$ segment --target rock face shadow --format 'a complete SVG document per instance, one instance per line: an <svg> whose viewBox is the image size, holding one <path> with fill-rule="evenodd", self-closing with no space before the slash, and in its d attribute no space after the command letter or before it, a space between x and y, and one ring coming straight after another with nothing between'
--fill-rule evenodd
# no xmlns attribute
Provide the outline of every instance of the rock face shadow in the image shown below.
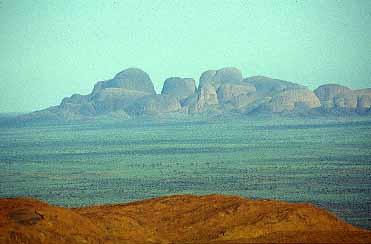
<svg viewBox="0 0 371 244"><path fill-rule="evenodd" d="M9 213L8 216L8 218L22 225L33 225L44 219L44 216L39 213L36 210L23 208L22 209L18 209Z"/></svg>

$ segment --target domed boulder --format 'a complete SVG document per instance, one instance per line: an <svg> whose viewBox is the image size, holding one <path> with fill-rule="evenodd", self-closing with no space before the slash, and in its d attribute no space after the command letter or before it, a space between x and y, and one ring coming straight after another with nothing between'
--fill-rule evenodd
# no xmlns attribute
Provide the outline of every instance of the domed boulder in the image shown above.
<svg viewBox="0 0 371 244"><path fill-rule="evenodd" d="M291 111L297 108L304 109L302 108L311 109L320 107L320 101L316 95L312 91L308 89L301 88L299 89L290 89L284 90L275 95L269 103L265 104L265 108L268 108L271 112L276 113L287 111Z"/></svg>
<svg viewBox="0 0 371 244"><path fill-rule="evenodd" d="M89 100L93 103L97 113L100 114L106 114L112 112L112 111L125 110L134 103L136 99L146 96L155 94L154 86L148 74L140 69L134 68L129 68L118 73L114 78L110 80L97 82L92 92L89 96Z"/></svg>
<svg viewBox="0 0 371 244"><path fill-rule="evenodd" d="M195 80L190 78L171 77L165 80L161 94L164 95L168 95L173 96L179 100L184 99L194 94L196 89Z"/></svg>
<svg viewBox="0 0 371 244"><path fill-rule="evenodd" d="M94 93L101 91L102 89L111 88L117 88L142 92L148 94L154 94L156 93L151 79L147 73L140 69L136 68L130 68L117 73L114 78L110 80L98 82L95 86L93 92Z"/></svg>
<svg viewBox="0 0 371 244"><path fill-rule="evenodd" d="M262 76L253 76L244 79L243 82L253 85L256 89L257 96L263 97L267 96L269 97L273 95L278 92L282 91L286 89L290 89L305 88L305 87L295 83L287 81L277 79L273 79L268 77Z"/></svg>
<svg viewBox="0 0 371 244"><path fill-rule="evenodd" d="M228 67L217 70L209 70L204 72L201 76L199 82L199 88L200 88L207 84L214 86L215 90L219 88L221 84L228 83L240 83L243 79L241 71L239 69L232 67Z"/></svg>
<svg viewBox="0 0 371 244"><path fill-rule="evenodd" d="M357 96L354 95L353 91L349 88L341 85L335 84L327 84L321 86L314 90L314 92L319 99L323 108L329 109L332 108L356 108L357 104Z"/></svg>
<svg viewBox="0 0 371 244"><path fill-rule="evenodd" d="M335 84L326 84L320 86L316 89L314 91L318 98L322 101L327 101L332 99L336 96L340 94L351 94L352 92L353 91L349 88L341 85Z"/></svg>

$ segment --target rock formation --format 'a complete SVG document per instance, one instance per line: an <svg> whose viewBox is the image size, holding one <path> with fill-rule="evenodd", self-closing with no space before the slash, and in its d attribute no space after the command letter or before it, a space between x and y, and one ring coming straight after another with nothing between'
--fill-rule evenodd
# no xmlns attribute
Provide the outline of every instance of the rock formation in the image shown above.
<svg viewBox="0 0 371 244"><path fill-rule="evenodd" d="M371 107L371 89L361 89L359 90L355 90L354 92L356 96L357 94L357 112L361 113L366 113Z"/></svg>
<svg viewBox="0 0 371 244"><path fill-rule="evenodd" d="M165 95L153 95L149 96L145 96L136 100L128 110L129 114L134 116L139 115L157 115L165 113L175 112L180 110L181 108L179 101L174 97L173 96Z"/></svg>
<svg viewBox="0 0 371 244"><path fill-rule="evenodd" d="M189 107L188 112L191 113L200 113L205 111L209 108L218 105L218 100L216 90L214 86L208 83L198 88L195 98L192 97L190 101L192 102L187 106Z"/></svg>
<svg viewBox="0 0 371 244"><path fill-rule="evenodd" d="M239 83L225 83L220 86L217 91L218 99L221 103L225 103L230 101L237 97L244 95L252 94L256 92L256 90L255 86L249 84Z"/></svg>
<svg viewBox="0 0 371 244"><path fill-rule="evenodd" d="M325 108L344 107L355 108L357 103L357 97L353 94L352 90L346 87L340 85L334 84L327 84L319 87L314 91L317 96L320 100L323 107Z"/></svg>
<svg viewBox="0 0 371 244"><path fill-rule="evenodd" d="M0 199L0 243L8 244L25 243L169 243L337 243L371 243L371 232L349 225L328 212L309 204L295 203L267 200L251 200L236 196L211 195L205 196L179 195L175 196L163 197L125 204L96 206L73 209L51 206L38 200L21 198L15 199Z"/></svg>
<svg viewBox="0 0 371 244"><path fill-rule="evenodd" d="M361 113L365 113L369 112L370 108L371 94L371 89L367 89L353 90L347 87L335 84L327 84L321 86L317 88L314 92L320 100L322 108L327 111L336 110L340 110L355 111Z"/></svg>
<svg viewBox="0 0 371 244"><path fill-rule="evenodd" d="M202 87L207 84L213 85L215 89L218 89L221 84L228 83L237 83L241 82L243 78L240 70L236 68L232 67L226 67L228 68L224 68L217 70L209 70L204 72L201 76L199 82L199 87Z"/></svg>
<svg viewBox="0 0 371 244"><path fill-rule="evenodd" d="M252 85L255 86L257 95L261 97L270 97L276 93L286 89L290 89L305 88L304 86L290 82L282 80L269 78L270 77L260 76L252 76L254 77L249 77L244 79L243 81Z"/></svg>
<svg viewBox="0 0 371 244"><path fill-rule="evenodd" d="M238 107L242 103L248 99L242 99L242 97L255 92L255 87L251 85L242 82L242 75L241 71L233 67L228 67L217 70L210 70L203 72L200 78L198 88L195 95L184 104L188 107L188 113L203 113L208 112L221 113L225 110L228 110L234 107ZM228 102L230 106L225 106Z"/></svg>
<svg viewBox="0 0 371 244"><path fill-rule="evenodd" d="M132 91L136 91L149 94L155 94L154 86L148 74L145 72L137 68L130 68L125 70L124 70L115 75L113 79L105 81L98 82L94 87L93 94L107 88L118 88L127 90Z"/></svg>
<svg viewBox="0 0 371 244"><path fill-rule="evenodd" d="M164 95L168 95L173 96L179 100L185 99L186 98L194 94L196 90L196 87L194 79L188 78L173 77L165 80L161 94Z"/></svg>
<svg viewBox="0 0 371 244"><path fill-rule="evenodd" d="M138 68L130 68L122 71L109 80L97 82L90 94L86 95L75 94L62 100L60 105L18 117L18 121L46 121L51 120L62 121L92 119L101 116L109 116L120 117L124 119L142 116L157 116L170 115L171 113L219 115L234 113L249 116L253 116L267 113L284 115L299 112L303 115L310 115L314 114L324 116L331 114L336 115L347 115L351 114L366 115L371 114L371 89L354 90L337 84L327 84L319 87L313 92L306 87L292 82L261 76L248 77L244 79L240 70L233 67L229 67L216 70L209 70L202 73L199 80L199 84L197 89L194 80L190 78L172 77L165 80L161 94L156 94L152 81L148 74Z"/></svg>
<svg viewBox="0 0 371 244"><path fill-rule="evenodd" d="M273 96L271 101L265 104L265 106L270 111L274 113L278 113L286 111L291 111L297 108L300 109L310 109L317 108L321 106L320 101L314 93L308 89L304 88L299 88L295 89L289 89L283 90L279 92Z"/></svg>
<svg viewBox="0 0 371 244"><path fill-rule="evenodd" d="M156 93L152 82L148 74L141 70L136 68L129 68L115 75L113 79L105 81L100 81L96 83L92 92L87 95L83 95L75 94L70 97L64 98L59 106L51 107L44 110L34 112L30 114L21 116L20 119L24 121L47 120L59 120L63 121L76 120L104 115L120 114L124 119L129 117L129 112L133 114L139 114L139 111L133 111L134 103L139 99L145 97L155 96Z"/></svg>

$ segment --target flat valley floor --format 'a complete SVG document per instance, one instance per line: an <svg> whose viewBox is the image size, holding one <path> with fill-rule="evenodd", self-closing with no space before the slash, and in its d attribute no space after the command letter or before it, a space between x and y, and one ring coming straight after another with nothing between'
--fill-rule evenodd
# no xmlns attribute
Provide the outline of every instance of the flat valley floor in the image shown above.
<svg viewBox="0 0 371 244"><path fill-rule="evenodd" d="M173 194L233 194L255 199L274 199L295 202L308 202L328 210L347 222L371 230L371 118L294 119L286 118L262 119L225 119L182 121L169 120L163 121L134 121L74 124L68 125L42 125L13 128L5 127L0 129L0 198L11 197L34 197L55 205L70 207L76 207L112 203L120 203Z"/></svg>

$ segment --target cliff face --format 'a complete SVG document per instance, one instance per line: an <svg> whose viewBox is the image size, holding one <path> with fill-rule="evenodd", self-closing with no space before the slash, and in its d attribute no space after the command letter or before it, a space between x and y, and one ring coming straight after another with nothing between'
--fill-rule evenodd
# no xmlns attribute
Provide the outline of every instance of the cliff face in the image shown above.
<svg viewBox="0 0 371 244"><path fill-rule="evenodd" d="M317 96L320 100L323 108L330 110L355 110L359 113L364 113L369 111L370 109L371 93L371 89L365 89L353 90L347 87L342 86L335 84L327 84L319 87L314 91Z"/></svg>
<svg viewBox="0 0 371 244"><path fill-rule="evenodd" d="M70 209L51 206L38 200L28 199L0 199L0 243L168 243L371 243L371 232L354 227L338 219L332 214L308 204L296 204L277 201L261 200L250 200L235 196L210 195L206 196L179 195L159 198L126 204L96 206L77 209Z"/></svg>
<svg viewBox="0 0 371 244"><path fill-rule="evenodd" d="M232 67L228 67L217 70L209 70L202 73L200 79L199 83L199 87L202 87L207 84L212 85L217 90L222 84L229 83L238 83L242 81L243 77L241 72L239 69Z"/></svg>
<svg viewBox="0 0 371 244"><path fill-rule="evenodd" d="M194 94L194 93L196 89L195 81L193 79L189 78L172 77L165 80L161 94L164 95L169 95L174 97L180 100L184 99Z"/></svg>
<svg viewBox="0 0 371 244"><path fill-rule="evenodd" d="M232 112L247 115L263 113L278 114L289 114L299 111L303 114L309 114L326 115L330 114L345 115L366 115L371 114L371 89L353 90L349 88L335 84L329 84L318 87L314 92L303 86L295 83L262 76L254 76L243 79L241 71L233 67L229 67L216 70L209 70L202 73L197 88L194 80L190 78L172 77L165 80L161 94L156 94L151 78L146 72L136 68L131 68L120 72L110 80L97 82L90 94L86 95L75 94L62 100L60 105L49 108L19 117L20 121L51 120L76 120L118 114L123 118L137 117L144 115L156 116L176 113L187 114L200 114L204 113L221 115Z"/></svg>
<svg viewBox="0 0 371 244"><path fill-rule="evenodd" d="M314 93L308 89L304 88L303 89L299 88L300 89L291 89L283 90L274 95L271 101L267 105L273 113L281 112L286 111L291 111L297 108L311 109L320 107L321 105L320 101Z"/></svg>

